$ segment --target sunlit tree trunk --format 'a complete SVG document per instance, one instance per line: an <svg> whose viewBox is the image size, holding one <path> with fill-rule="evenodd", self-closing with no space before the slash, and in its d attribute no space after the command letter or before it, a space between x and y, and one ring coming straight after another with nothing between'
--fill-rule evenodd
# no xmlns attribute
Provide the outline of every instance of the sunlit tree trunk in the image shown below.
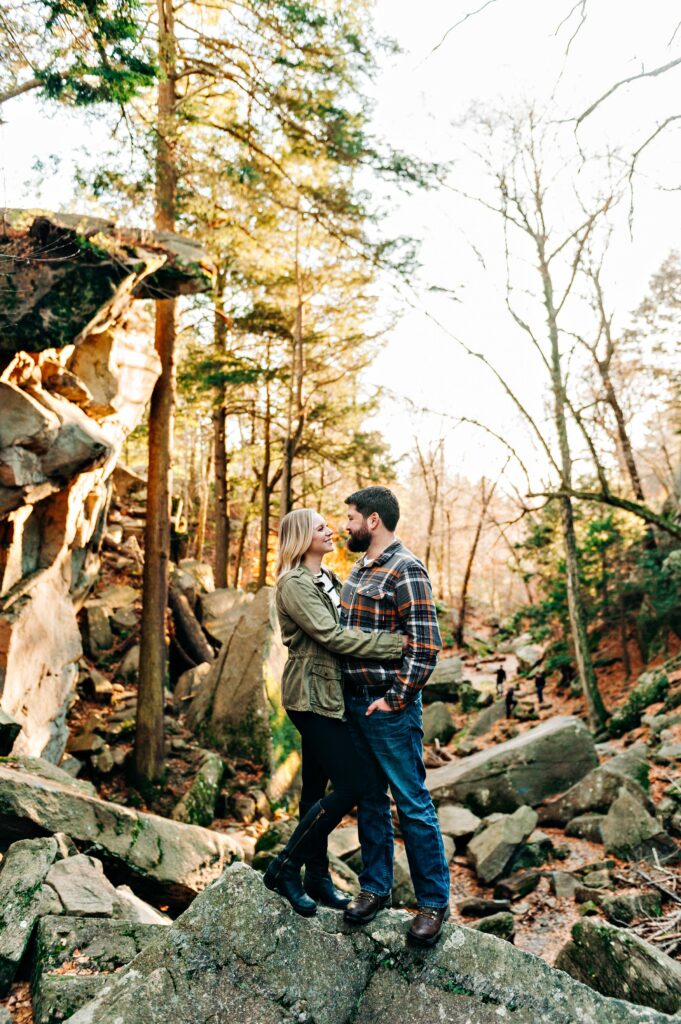
<svg viewBox="0 0 681 1024"><path fill-rule="evenodd" d="M155 345L161 364L161 373L152 394L149 417L149 453L139 682L134 758L135 775L142 784L161 780L164 767L164 688L166 668L166 617L170 539L171 460L175 383L175 298L156 300ZM174 231L177 178L174 159L175 83L176 56L172 0L158 0L159 40L159 73L157 115L155 224L158 230Z"/></svg>

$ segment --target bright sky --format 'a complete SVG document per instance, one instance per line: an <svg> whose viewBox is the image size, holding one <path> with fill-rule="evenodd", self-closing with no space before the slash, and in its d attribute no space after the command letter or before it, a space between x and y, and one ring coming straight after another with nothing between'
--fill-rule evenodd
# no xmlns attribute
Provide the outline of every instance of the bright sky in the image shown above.
<svg viewBox="0 0 681 1024"><path fill-rule="evenodd" d="M512 110L524 101L553 102L556 119L579 113L619 79L665 63L681 52L681 28L671 43L677 21L670 0L647 0L646 4L624 4L619 0L586 0L587 19L565 58L566 45L578 23L579 11L557 32L561 20L573 6L572 0L422 0L376 0L378 30L397 39L404 53L390 58L376 84L376 129L397 147L427 159L454 161L450 182L469 192L479 192L479 170L465 147L459 123L474 103ZM457 335L496 363L540 419L545 412L546 386L538 361L504 309L504 279L498 227L489 214L449 190L407 196L387 210L386 227L397 234L409 234L421 240L421 272L407 296L416 308L411 309L385 284L385 302L405 311L367 375L369 385L380 385L437 415L412 415L405 401L386 402L380 423L398 454L412 450L414 433L428 440L445 433L451 466L473 477L493 472L506 456L499 445L471 427L453 428L447 417L467 416L484 421L532 459L527 433L496 382L424 314L427 309ZM76 113L48 113L28 97L8 103L0 133L0 201L9 206L41 205L56 208L69 201L71 153L86 142L96 150L103 126ZM608 267L609 294L620 324L642 298L650 275L679 241L681 191L669 191L681 182L679 127L673 124L641 159L633 237L629 236L622 216L612 243ZM632 153L666 116L677 113L681 66L665 75L624 87L584 124L579 137L585 149L604 149L608 144ZM53 155L61 160L39 196L24 187L37 156L47 164ZM432 284L455 291L458 302L427 291ZM461 24L433 51L450 27L470 11L485 8ZM486 260L484 271L470 242ZM528 267L523 282L531 281Z"/></svg>

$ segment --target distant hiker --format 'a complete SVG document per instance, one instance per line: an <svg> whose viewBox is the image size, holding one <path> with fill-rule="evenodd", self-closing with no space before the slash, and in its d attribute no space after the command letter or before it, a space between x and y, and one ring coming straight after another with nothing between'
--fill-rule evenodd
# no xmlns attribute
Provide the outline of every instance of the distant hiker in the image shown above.
<svg viewBox="0 0 681 1024"><path fill-rule="evenodd" d="M515 696L515 688L511 686L506 692L505 698L506 712L506 717L508 718L512 717L513 709L517 705L517 700Z"/></svg>
<svg viewBox="0 0 681 1024"><path fill-rule="evenodd" d="M496 671L496 694L499 698L503 693L503 688L505 681L506 683L507 675L505 668L503 666L499 666L499 667Z"/></svg>
<svg viewBox="0 0 681 1024"><path fill-rule="evenodd" d="M535 676L534 683L535 681L535 687L538 704L542 704L543 700L543 693L546 683L546 676L544 672L540 671Z"/></svg>

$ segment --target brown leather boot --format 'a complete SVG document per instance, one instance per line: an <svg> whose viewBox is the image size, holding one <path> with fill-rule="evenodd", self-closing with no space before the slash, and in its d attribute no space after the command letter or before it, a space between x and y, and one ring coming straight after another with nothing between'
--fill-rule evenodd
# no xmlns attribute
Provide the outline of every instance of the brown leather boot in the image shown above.
<svg viewBox="0 0 681 1024"><path fill-rule="evenodd" d="M448 907L443 908L419 907L407 934L407 941L412 944L420 946L433 946L437 941L441 933L444 922L448 919L450 911Z"/></svg>
<svg viewBox="0 0 681 1024"><path fill-rule="evenodd" d="M354 924L364 924L373 920L379 911L391 905L391 894L380 896L371 892L362 890L346 907L344 913L344 919L348 922Z"/></svg>

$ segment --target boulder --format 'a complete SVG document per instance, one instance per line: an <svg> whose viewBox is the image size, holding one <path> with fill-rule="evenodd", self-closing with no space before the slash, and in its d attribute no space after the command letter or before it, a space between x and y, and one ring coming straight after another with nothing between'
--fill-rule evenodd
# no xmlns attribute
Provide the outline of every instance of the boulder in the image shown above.
<svg viewBox="0 0 681 1024"><path fill-rule="evenodd" d="M36 930L32 976L32 998L35 1024L55 1024L69 1016L90 1000L103 988L111 973L126 965L154 939L159 925L144 924L88 918L47 916L41 919Z"/></svg>
<svg viewBox="0 0 681 1024"><path fill-rule="evenodd" d="M467 732L467 737L471 739L477 738L486 734L493 726L497 722L503 720L506 716L506 708L505 701L502 697L502 699L495 701L477 715Z"/></svg>
<svg viewBox="0 0 681 1024"><path fill-rule="evenodd" d="M412 917L400 911L383 911L367 929L352 931L337 913L321 908L313 919L300 919L283 899L265 889L259 876L245 865L235 865L195 900L189 909L169 928L163 930L129 965L110 978L101 993L69 1019L69 1024L111 1024L118 1019L128 1024L228 1024L292 1024L303 1019L320 1024L393 1024L396 1019L434 1024L443 1021L496 1024L507 1016L520 1024L544 1020L556 1024L634 1024L664 1024L664 1015L604 997L554 969L540 959L472 929L445 924L440 943L425 955L406 946L404 938Z"/></svg>
<svg viewBox="0 0 681 1024"><path fill-rule="evenodd" d="M95 661L101 654L110 650L113 644L113 636L109 616L102 606L85 607L85 625L88 653Z"/></svg>
<svg viewBox="0 0 681 1024"><path fill-rule="evenodd" d="M580 880L574 875L568 872L562 871L552 871L549 876L549 881L550 887L555 896L559 898L574 898L577 890L581 885Z"/></svg>
<svg viewBox="0 0 681 1024"><path fill-rule="evenodd" d="M649 766L648 762L649 748L645 743L635 743L607 760L603 767L605 771L610 772L620 777L631 779L639 784L644 790L648 790L649 780Z"/></svg>
<svg viewBox="0 0 681 1024"><path fill-rule="evenodd" d="M0 864L0 997L5 995L14 979L24 953L31 939L34 926L40 914L43 881L58 855L58 842L51 838L18 841L12 844Z"/></svg>
<svg viewBox="0 0 681 1024"><path fill-rule="evenodd" d="M513 914L509 912L501 912L487 916L468 926L469 927L483 933L492 935L510 942L514 942L515 932L515 922Z"/></svg>
<svg viewBox="0 0 681 1024"><path fill-rule="evenodd" d="M357 826L352 825L345 827L340 827L334 830L329 837L328 844L329 850L335 855L341 859L348 857L357 852L360 848L359 836Z"/></svg>
<svg viewBox="0 0 681 1024"><path fill-rule="evenodd" d="M518 872L497 882L494 889L494 898L498 900L504 899L513 901L522 898L536 889L542 876L542 871L532 869Z"/></svg>
<svg viewBox="0 0 681 1024"><path fill-rule="evenodd" d="M602 826L605 816L602 814L588 813L587 814L579 815L571 819L565 827L565 835L569 837L580 838L595 843L603 843Z"/></svg>
<svg viewBox="0 0 681 1024"><path fill-rule="evenodd" d="M463 670L463 661L457 657L449 657L440 659L422 691L423 701L426 705L435 702L455 703L459 701L461 688L464 683Z"/></svg>
<svg viewBox="0 0 681 1024"><path fill-rule="evenodd" d="M215 809L224 772L224 765L221 758L212 751L204 751L198 771L189 788L172 812L172 818L177 821L198 825L210 825L215 815Z"/></svg>
<svg viewBox="0 0 681 1024"><path fill-rule="evenodd" d="M231 634L233 621L239 618L239 610L252 601L254 597L253 593L231 588L224 588L200 594L198 598L199 616L204 628L211 638L223 644Z"/></svg>
<svg viewBox="0 0 681 1024"><path fill-rule="evenodd" d="M215 663L188 709L187 722L190 728L216 748L229 754L246 757L274 772L285 751L295 744L297 735L281 707L280 682L286 658L286 650L281 641L273 603L274 591L270 588L262 588L251 602L241 605L230 620L230 629L223 639L223 646Z"/></svg>
<svg viewBox="0 0 681 1024"><path fill-rule="evenodd" d="M647 795L638 783L609 770L607 764L591 771L561 796L547 803L538 810L540 823L564 826L574 818L587 814L606 814L623 788L630 792L639 803L650 806Z"/></svg>
<svg viewBox="0 0 681 1024"><path fill-rule="evenodd" d="M477 897L470 897L460 901L457 905L457 909L462 916L479 918L491 916L511 910L511 904L509 900L501 900L485 899Z"/></svg>
<svg viewBox="0 0 681 1024"><path fill-rule="evenodd" d="M658 918L662 913L660 893L650 891L646 892L623 893L607 897L600 903L603 912L609 922L618 926L627 926L641 919Z"/></svg>
<svg viewBox="0 0 681 1024"><path fill-rule="evenodd" d="M446 745L456 731L451 715L448 709L448 705L441 701L436 701L425 706L423 713L423 743L433 743L436 739Z"/></svg>
<svg viewBox="0 0 681 1024"><path fill-rule="evenodd" d="M516 648L515 653L518 663L518 668L521 673L527 673L537 666L544 656L544 652L543 648L537 645L527 644Z"/></svg>
<svg viewBox="0 0 681 1024"><path fill-rule="evenodd" d="M176 709L181 711L184 703L192 699L196 694L202 682L209 673L212 667L212 663L204 662L193 668L189 669L178 678L173 694Z"/></svg>
<svg viewBox="0 0 681 1024"><path fill-rule="evenodd" d="M11 753L15 741L21 730L21 724L0 708L0 756L6 756Z"/></svg>
<svg viewBox="0 0 681 1024"><path fill-rule="evenodd" d="M654 1008L665 1014L674 1014L681 1010L681 964L635 934L599 921L583 920L573 926L570 940L557 955L556 967L605 995L628 1000L632 1003Z"/></svg>
<svg viewBox="0 0 681 1024"><path fill-rule="evenodd" d="M115 887L116 899L113 915L116 918L141 924L168 925L172 924L172 919L136 895L129 886L122 885Z"/></svg>
<svg viewBox="0 0 681 1024"><path fill-rule="evenodd" d="M80 854L56 862L49 870L44 883L55 891L66 913L75 916L94 916L107 917L112 915L116 901L116 890L105 876L101 862L89 856Z"/></svg>
<svg viewBox="0 0 681 1024"><path fill-rule="evenodd" d="M118 677L126 683L136 683L139 675L140 649L140 645L135 645L128 650L119 667L117 673Z"/></svg>
<svg viewBox="0 0 681 1024"><path fill-rule="evenodd" d="M669 742L662 745L654 754L654 759L657 764L668 765L681 761L681 742Z"/></svg>
<svg viewBox="0 0 681 1024"><path fill-rule="evenodd" d="M210 564L193 559L184 559L179 562L179 568L185 573L189 574L193 578L197 590L209 593L215 591L215 584L212 566Z"/></svg>
<svg viewBox="0 0 681 1024"><path fill-rule="evenodd" d="M520 807L511 815L503 815L475 835L468 845L467 852L468 859L473 865L479 880L484 884L490 884L501 877L512 860L517 849L533 831L537 822L537 813L529 807Z"/></svg>
<svg viewBox="0 0 681 1024"><path fill-rule="evenodd" d="M552 859L555 854L552 838L540 830L534 830L526 842L520 843L507 866L507 870L512 873L524 869L539 867Z"/></svg>
<svg viewBox="0 0 681 1024"><path fill-rule="evenodd" d="M13 759L12 764L0 763L0 824L5 834L19 838L47 832L66 831L80 849L85 848L104 861L109 877L115 881L129 883L137 893L180 907L186 904L203 888L218 877L225 866L240 857L240 851L226 835L145 813L88 795L82 784L53 767L53 777L37 774L24 764L22 759Z"/></svg>
<svg viewBox="0 0 681 1024"><path fill-rule="evenodd" d="M523 805L536 806L548 797L568 789L597 765L597 757L592 736L578 718L557 716L506 742L472 755L461 761L455 761L427 772L427 785L435 802L448 800L464 804L483 816L493 811L512 811Z"/></svg>
<svg viewBox="0 0 681 1024"><path fill-rule="evenodd" d="M678 861L681 857L681 847L664 831L659 823L632 794L629 790L622 788L603 821L601 827L605 850L623 859L634 860L646 859L655 863L658 859L661 863Z"/></svg>
<svg viewBox="0 0 681 1024"><path fill-rule="evenodd" d="M456 841L473 835L481 822L480 818L465 807L456 804L442 803L438 809L438 820L442 834L450 836Z"/></svg>
<svg viewBox="0 0 681 1024"><path fill-rule="evenodd" d="M395 907L416 907L416 898L409 868L406 852L403 847L396 847L394 862L394 876L392 892L392 902Z"/></svg>

